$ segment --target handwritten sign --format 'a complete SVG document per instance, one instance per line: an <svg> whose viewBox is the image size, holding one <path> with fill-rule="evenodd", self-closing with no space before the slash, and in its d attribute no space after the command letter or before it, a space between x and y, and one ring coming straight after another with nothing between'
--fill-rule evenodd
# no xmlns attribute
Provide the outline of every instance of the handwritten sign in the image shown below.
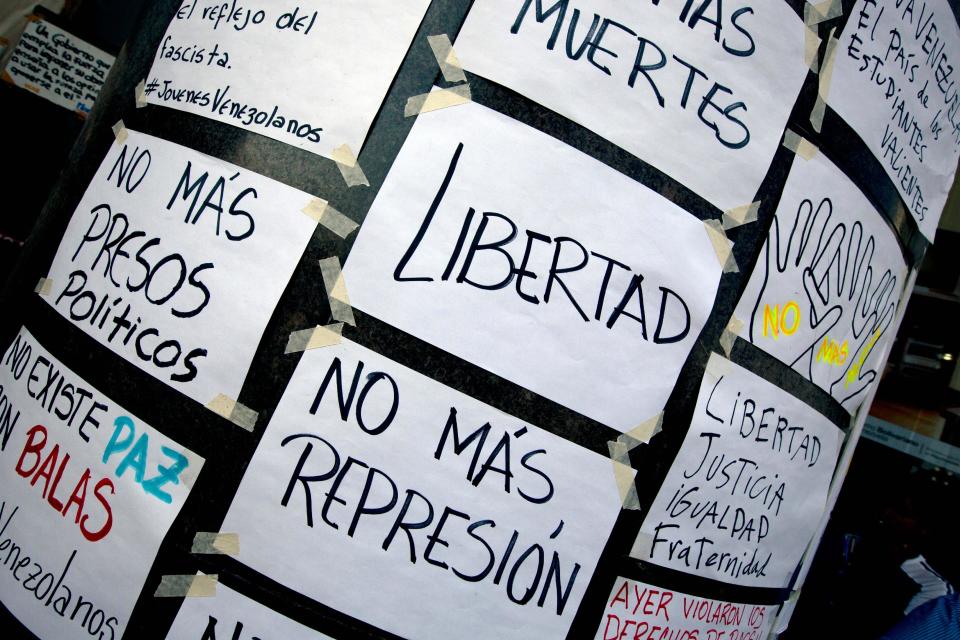
<svg viewBox="0 0 960 640"><path fill-rule="evenodd" d="M927 0L904 2L900 0L859 0L851 11L837 49L828 103L860 136L881 163L903 198L923 234L932 242L960 157L960 97L955 69L960 62L960 29L950 5L944 0Z"/></svg>
<svg viewBox="0 0 960 640"><path fill-rule="evenodd" d="M258 0L233 5L215 0L184 0L161 42L146 82L146 101L218 120L326 156L345 143L357 154L429 4L429 0L358 0L347 3L330 0L308 0L288 4Z"/></svg>
<svg viewBox="0 0 960 640"><path fill-rule="evenodd" d="M0 600L35 635L46 638L102 638L106 640L121 637L159 546L186 499L204 460L166 437L78 377L41 346L26 329L22 329L0 362Z"/></svg>
<svg viewBox="0 0 960 640"><path fill-rule="evenodd" d="M345 339L340 345L305 352L245 474L221 529L239 533L242 542L239 560L279 582L340 611L400 636L423 638L474 638L477 628L496 638L564 637L622 505L610 460L483 404ZM344 575L365 588L343 588ZM377 592L376 606L371 606L371 588Z"/></svg>
<svg viewBox="0 0 960 640"><path fill-rule="evenodd" d="M743 604L709 599L663 588L624 578L618 578L610 594L602 621L594 640L765 640L774 619L777 606Z"/></svg>
<svg viewBox="0 0 960 640"><path fill-rule="evenodd" d="M422 115L415 124L362 226L344 270L352 304L360 309L553 400L617 429L626 430L660 412L710 311L722 270L702 222L657 194L557 140L475 103ZM683 245L682 255L670 248Z"/></svg>
<svg viewBox="0 0 960 640"><path fill-rule="evenodd" d="M275 638L287 640L330 640L329 636L304 626L229 588L221 582L216 586L216 598L185 598L165 640L189 640L227 638L234 640L254 640Z"/></svg>
<svg viewBox="0 0 960 640"><path fill-rule="evenodd" d="M653 2L627 3L611 0L478 0L473 5L456 42L456 52L467 70L508 87L586 127L671 176L723 210L752 202L781 139L783 128L806 74L803 23L786 3L731 0L724 2Z"/></svg>
<svg viewBox="0 0 960 640"><path fill-rule="evenodd" d="M3 79L83 116L91 110L108 72L114 61L114 57L40 18L29 21L3 72Z"/></svg>
<svg viewBox="0 0 960 640"><path fill-rule="evenodd" d="M267 178L175 144L130 130L124 143L113 144L70 220L48 276L53 282L50 294L43 297L53 308L99 342L143 370L204 405L222 393L237 398L263 330L317 223L301 212L312 196Z"/></svg>
<svg viewBox="0 0 960 640"><path fill-rule="evenodd" d="M788 365L831 394L851 412L861 404L880 367L908 269L893 232L859 189L820 153L811 160L795 159L763 250L734 314L744 323L738 334Z"/></svg>
<svg viewBox="0 0 960 640"><path fill-rule="evenodd" d="M780 588L787 585L821 517L843 433L819 414L777 387L716 354L712 354L700 388L691 425L678 454L642 526L631 555L635 558L689 573L739 585Z"/></svg>

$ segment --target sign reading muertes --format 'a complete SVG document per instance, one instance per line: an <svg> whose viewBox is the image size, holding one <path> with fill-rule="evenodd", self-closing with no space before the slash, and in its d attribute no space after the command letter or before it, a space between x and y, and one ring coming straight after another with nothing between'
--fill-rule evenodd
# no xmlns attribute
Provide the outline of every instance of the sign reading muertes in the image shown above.
<svg viewBox="0 0 960 640"><path fill-rule="evenodd" d="M634 558L692 574L742 586L781 588L787 586L802 554L820 522L843 433L821 415L776 386L716 354L712 354L699 390L694 416L680 450L643 523L631 553Z"/></svg>
<svg viewBox="0 0 960 640"><path fill-rule="evenodd" d="M820 153L808 161L796 156L758 262L734 313L742 323L739 335L790 366L838 400L851 413L860 406L878 375L892 332L892 326L907 273L907 265L894 232L857 187Z"/></svg>
<svg viewBox="0 0 960 640"><path fill-rule="evenodd" d="M722 269L703 223L653 191L555 139L475 103L420 115L367 215L343 272L352 305L401 329L615 429L626 431L661 411L680 371L712 308Z"/></svg>
<svg viewBox="0 0 960 640"><path fill-rule="evenodd" d="M960 86L955 68L960 64L960 32L954 12L947 0L859 0L850 12L837 49L828 103L858 134L881 163L901 195L923 234L932 242L951 186L960 156Z"/></svg>
<svg viewBox="0 0 960 640"><path fill-rule="evenodd" d="M595 636L595 640L766 640L778 605L754 605L714 600L667 589L621 577L616 580L609 596L603 618Z"/></svg>
<svg viewBox="0 0 960 640"><path fill-rule="evenodd" d="M76 375L45 350L27 330L22 328L0 362L0 602L39 638L58 638L115 640L123 636L129 618L163 538L185 502L204 460L137 418Z"/></svg>
<svg viewBox="0 0 960 640"><path fill-rule="evenodd" d="M305 352L260 442L221 528L243 539L238 560L282 584L335 609L399 636L426 639L474 638L480 628L485 636L504 639L565 637L622 505L610 460L444 386L344 338L340 344ZM352 585L370 585L378 594L372 608L369 588L344 588L345 575Z"/></svg>
<svg viewBox="0 0 960 640"><path fill-rule="evenodd" d="M145 85L146 102L193 113L251 131L326 157L343 144L358 154L384 98L424 16L430 0L349 0L302 0L290 3L261 0L227 3L217 0L184 0L161 41Z"/></svg>
<svg viewBox="0 0 960 640"><path fill-rule="evenodd" d="M788 3L747 0L680 2L597 0L476 0L456 41L456 51L466 70L506 86L580 124L666 173L723 210L752 202L779 145L784 126L809 69L804 60L804 24Z"/></svg>
<svg viewBox="0 0 960 640"><path fill-rule="evenodd" d="M221 394L237 398L266 324L317 224L301 211L311 200L312 196L262 176L173 143L130 130L124 142L112 145L70 220L48 275L53 284L44 299L59 313L102 344L151 375L205 405Z"/></svg>

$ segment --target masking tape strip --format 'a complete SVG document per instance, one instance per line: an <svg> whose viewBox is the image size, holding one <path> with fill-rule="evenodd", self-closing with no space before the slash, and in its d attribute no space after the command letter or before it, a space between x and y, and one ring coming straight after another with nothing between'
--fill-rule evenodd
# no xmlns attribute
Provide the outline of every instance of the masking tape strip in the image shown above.
<svg viewBox="0 0 960 640"><path fill-rule="evenodd" d="M358 163L356 156L347 144L343 144L332 151L330 156L336 163L347 185L351 187L360 185L369 186L370 184Z"/></svg>
<svg viewBox="0 0 960 640"><path fill-rule="evenodd" d="M809 160L813 158L819 151L818 147L798 134L788 128L784 135L784 139L782 145L804 159Z"/></svg>
<svg viewBox="0 0 960 640"><path fill-rule="evenodd" d="M185 487L188 491L192 489L195 484L200 468L198 465L188 465L186 469L182 471L179 477L180 484Z"/></svg>
<svg viewBox="0 0 960 640"><path fill-rule="evenodd" d="M239 535L235 533L201 532L196 532L191 549L191 553L196 554L205 554L228 555L234 556L239 555Z"/></svg>
<svg viewBox="0 0 960 640"><path fill-rule="evenodd" d="M737 338L736 334L725 328L720 336L719 341L721 347L725 355L729 358L734 344Z"/></svg>
<svg viewBox="0 0 960 640"><path fill-rule="evenodd" d="M825 115L826 105L832 80L833 67L836 56L836 51L839 41L834 35L835 30L831 29L829 36L819 77L818 92L815 103L810 116L810 121L815 131L819 133L821 132L823 120Z"/></svg>
<svg viewBox="0 0 960 640"><path fill-rule="evenodd" d="M46 296L50 294L52 287L53 282L50 278L41 277L38 282L34 290L34 292L40 295Z"/></svg>
<svg viewBox="0 0 960 640"><path fill-rule="evenodd" d="M639 500L634 482L635 471L630 465L628 446L620 441L608 441L608 447L613 468L614 475L621 499L623 509L640 510Z"/></svg>
<svg viewBox="0 0 960 640"><path fill-rule="evenodd" d="M441 34L426 37L436 59L445 80L452 83L466 82L467 80L462 67L453 49L452 44L447 34Z"/></svg>
<svg viewBox="0 0 960 640"><path fill-rule="evenodd" d="M437 89L408 98L404 111L404 117L409 117L436 110L468 103L471 101L470 89L468 84L462 84L446 89Z"/></svg>
<svg viewBox="0 0 960 640"><path fill-rule="evenodd" d="M318 326L293 332L290 335L284 353L286 354L302 352L311 349L321 348L341 343L341 337L343 321L322 326Z"/></svg>
<svg viewBox="0 0 960 640"><path fill-rule="evenodd" d="M112 127L112 130L115 136L115 140L117 144L123 144L126 140L128 136L128 132L122 120L122 119L117 121Z"/></svg>
<svg viewBox="0 0 960 640"><path fill-rule="evenodd" d="M208 575L198 574L196 575L163 575L153 597L216 597L217 574Z"/></svg>
<svg viewBox="0 0 960 640"><path fill-rule="evenodd" d="M356 322L349 299L344 279L342 273L341 264L338 257L334 256L319 261L321 271L330 306L332 319L355 326Z"/></svg>
<svg viewBox="0 0 960 640"><path fill-rule="evenodd" d="M723 229L728 230L746 224L754 222L758 219L758 211L762 201L754 201L754 202L727 210L722 215L722 225Z"/></svg>
<svg viewBox="0 0 960 640"><path fill-rule="evenodd" d="M820 73L821 65L818 54L821 41L818 32L818 25L822 22L838 17L843 13L841 0L824 0L816 5L808 1L804 6L805 42L805 50L804 55L805 65L815 73Z"/></svg>
<svg viewBox="0 0 960 640"><path fill-rule="evenodd" d="M653 536L645 532L638 532L638 533L630 552L630 557L641 560L646 560L650 558L653 544Z"/></svg>
<svg viewBox="0 0 960 640"><path fill-rule="evenodd" d="M220 394L205 406L206 408L246 430L253 432L258 415L258 413L223 394Z"/></svg>
<svg viewBox="0 0 960 640"><path fill-rule="evenodd" d="M705 369L705 374L711 376L715 379L721 378L729 373L733 365L731 361L715 353L712 352Z"/></svg>
<svg viewBox="0 0 960 640"><path fill-rule="evenodd" d="M308 205L300 211L340 237L344 239L359 227L359 224L343 214L330 205L327 201L320 198L315 198L308 203Z"/></svg>
<svg viewBox="0 0 960 640"><path fill-rule="evenodd" d="M650 439L662 430L663 416L663 412L660 413L644 421L633 429L620 435L617 439L618 442L627 446L629 451L635 448L641 444L649 443Z"/></svg>
<svg viewBox="0 0 960 640"><path fill-rule="evenodd" d="M147 106L147 101L145 91L146 86L145 84L145 80L141 80L135 87L135 104L136 108L143 108Z"/></svg>
<svg viewBox="0 0 960 640"><path fill-rule="evenodd" d="M742 330L744 323L735 316L732 316L728 324L723 330L719 339L719 343L727 358L729 358L738 334Z"/></svg>
<svg viewBox="0 0 960 640"><path fill-rule="evenodd" d="M723 273L736 272L740 272L732 250L733 244L727 237L721 223L716 220L705 220L703 224L717 256L718 260L722 267Z"/></svg>
<svg viewBox="0 0 960 640"><path fill-rule="evenodd" d="M824 0L815 4L808 1L804 7L804 22L809 27L814 26L822 22L841 16L843 12L842 4L842 0Z"/></svg>
<svg viewBox="0 0 960 640"><path fill-rule="evenodd" d="M804 63L809 69L815 73L819 73L819 60L818 53L821 40L815 27L807 26L805 30L804 59Z"/></svg>

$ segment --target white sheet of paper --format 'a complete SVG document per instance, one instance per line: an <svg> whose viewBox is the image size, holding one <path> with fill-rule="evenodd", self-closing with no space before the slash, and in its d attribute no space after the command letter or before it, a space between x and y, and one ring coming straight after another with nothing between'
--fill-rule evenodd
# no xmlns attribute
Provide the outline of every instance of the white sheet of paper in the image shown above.
<svg viewBox="0 0 960 640"><path fill-rule="evenodd" d="M195 640L206 638L213 640L217 638L302 640L330 640L329 636L304 626L259 603L231 589L221 582L216 585L216 597L193 597L184 599L171 628L166 636L167 640Z"/></svg>
<svg viewBox="0 0 960 640"><path fill-rule="evenodd" d="M184 0L159 46L146 83L146 101L218 120L327 157L333 150L346 143L357 155L429 4L429 0L353 0L347 3L328 0L306 0L289 4L257 0L235 7L216 0Z"/></svg>
<svg viewBox="0 0 960 640"><path fill-rule="evenodd" d="M734 314L744 323L739 335L790 366L835 397L851 413L860 405L875 378L888 341L893 338L891 325L907 275L907 266L893 231L857 187L820 153L811 160L795 158L765 245Z"/></svg>
<svg viewBox="0 0 960 640"><path fill-rule="evenodd" d="M744 604L710 599L658 587L619 576L611 591L603 617L594 640L658 639L665 638L680 640L765 640L778 606Z"/></svg>
<svg viewBox="0 0 960 640"><path fill-rule="evenodd" d="M300 211L313 199L310 195L231 164L151 136L131 131L124 145L113 144L70 220L48 276L53 282L51 293L43 298L61 314L99 342L138 367L204 405L221 393L236 399L264 329L317 224Z"/></svg>
<svg viewBox="0 0 960 640"><path fill-rule="evenodd" d="M828 103L858 134L881 163L903 198L923 234L932 242L960 157L960 97L957 92L954 70L960 62L960 33L955 16L946 0L926 0L905 3L900 0L859 0L851 11L837 47Z"/></svg>
<svg viewBox="0 0 960 640"><path fill-rule="evenodd" d="M338 345L305 352L266 430L221 528L240 535L240 561L306 596L400 636L422 638L474 638L478 629L495 638L564 637L622 505L610 460L451 389L345 339ZM375 606L371 606L371 588L376 590ZM355 588L344 588L345 576Z"/></svg>
<svg viewBox="0 0 960 640"><path fill-rule="evenodd" d="M160 433L75 375L42 347L26 329L22 329L0 361L0 554L4 560L0 570L0 601L39 638L120 638L163 538L182 507L204 460Z"/></svg>
<svg viewBox="0 0 960 640"><path fill-rule="evenodd" d="M44 20L36 19L28 22L20 39L4 69L4 79L85 117L92 108L108 72L114 61L114 57Z"/></svg>
<svg viewBox="0 0 960 640"><path fill-rule="evenodd" d="M804 62L804 25L787 3L738 0L698 4L692 12L689 2L626 3L615 0L532 1L528 0L476 0L455 43L457 55L466 70L510 88L588 128L654 166L724 210L752 202L782 137L783 129L808 70Z"/></svg>
<svg viewBox="0 0 960 640"><path fill-rule="evenodd" d="M786 586L818 524L823 509L843 435L839 429L802 402L767 381L716 354L712 354L698 393L694 416L682 446L642 526L631 555L645 561L716 580L747 586L780 588Z"/></svg>
<svg viewBox="0 0 960 640"><path fill-rule="evenodd" d="M712 307L722 269L702 222L649 189L559 141L475 103L426 113L418 118L366 218L345 266L344 276L352 305L401 329L622 432L660 412ZM639 295L631 283L642 277ZM672 248L683 245L682 256Z"/></svg>

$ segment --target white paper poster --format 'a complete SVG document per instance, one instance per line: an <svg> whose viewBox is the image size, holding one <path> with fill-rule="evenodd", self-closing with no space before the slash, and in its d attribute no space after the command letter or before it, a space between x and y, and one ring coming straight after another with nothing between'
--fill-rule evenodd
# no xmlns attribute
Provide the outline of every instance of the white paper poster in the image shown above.
<svg viewBox="0 0 960 640"><path fill-rule="evenodd" d="M776 386L716 354L712 354L698 393L694 416L682 446L642 526L631 555L645 561L716 580L744 586L780 588L786 586L821 518L843 434L839 429L815 411Z"/></svg>
<svg viewBox="0 0 960 640"><path fill-rule="evenodd" d="M53 284L44 299L61 314L99 342L149 374L205 405L222 393L236 399L264 329L317 223L300 211L313 199L310 195L244 169L154 137L129 130L125 143L112 145L70 221L48 275Z"/></svg>
<svg viewBox="0 0 960 640"><path fill-rule="evenodd" d="M429 5L429 0L353 0L344 3L331 0L307 0L288 4L258 0L237 5L213 0L184 0L159 46L145 86L147 102L182 110L230 124L327 157L344 143L357 154Z"/></svg>
<svg viewBox="0 0 960 640"><path fill-rule="evenodd" d="M476 637L477 629L494 638L564 637L574 616L622 504L610 460L451 389L345 339L338 345L305 352L251 461L221 529L240 534L240 562L320 602L399 636L427 639ZM345 576L357 587L344 589Z"/></svg>
<svg viewBox="0 0 960 640"><path fill-rule="evenodd" d="M257 602L229 588L221 582L216 585L216 597L193 597L184 599L172 627L166 636L167 640L215 640L219 638L238 640L330 640L329 636L304 626Z"/></svg>
<svg viewBox="0 0 960 640"><path fill-rule="evenodd" d="M39 638L120 639L161 542L184 503L204 460L166 437L116 403L63 366L23 328L0 363L0 601Z"/></svg>
<svg viewBox="0 0 960 640"><path fill-rule="evenodd" d="M809 68L804 64L804 25L787 3L732 0L725 2L622 2L615 0L476 0L456 41L456 54L466 70L510 88L588 128L654 166L724 210L752 202L781 139L785 123Z"/></svg>
<svg viewBox="0 0 960 640"><path fill-rule="evenodd" d="M108 72L114 61L114 57L50 23L40 19L29 20L24 31L3 71L3 79L83 116L90 112Z"/></svg>
<svg viewBox="0 0 960 640"><path fill-rule="evenodd" d="M789 365L837 399L851 413L862 403L877 375L888 342L893 336L892 324L908 270L894 232L856 186L820 153L810 160L795 158L766 242L734 314L743 323L739 335Z"/></svg>
<svg viewBox="0 0 960 640"><path fill-rule="evenodd" d="M345 279L352 305L424 340L611 427L624 431L660 412L711 309L722 269L702 222L649 189L559 141L478 104L472 103L419 116L366 218L345 266Z"/></svg>
<svg viewBox="0 0 960 640"><path fill-rule="evenodd" d="M662 588L621 577L615 582L608 599L603 618L594 640L766 640L778 606L736 603L710 599Z"/></svg>
<svg viewBox="0 0 960 640"><path fill-rule="evenodd" d="M954 70L960 62L960 33L954 13L946 0L927 0L904 2L900 0L859 0L851 11L837 47L828 103L858 134L881 163L903 198L923 234L932 242L960 158L960 97Z"/></svg>

